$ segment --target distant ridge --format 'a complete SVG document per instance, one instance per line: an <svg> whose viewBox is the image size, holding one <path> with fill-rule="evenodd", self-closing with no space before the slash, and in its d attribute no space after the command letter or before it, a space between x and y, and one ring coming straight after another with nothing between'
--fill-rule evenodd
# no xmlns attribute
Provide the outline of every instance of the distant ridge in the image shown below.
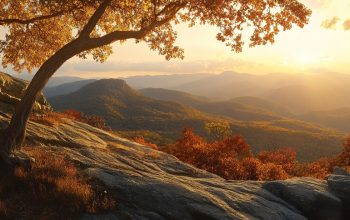
<svg viewBox="0 0 350 220"><path fill-rule="evenodd" d="M344 135L330 129L326 129L322 127L296 120L286 119L275 113L267 114L266 111L247 105L230 101L224 102L229 106L225 106L216 102L209 102L197 96L186 95L185 93L177 93L184 95L187 101L196 100L196 104L205 106L209 110L217 113L209 114L184 104L168 101L158 100L144 96L141 91L138 91L130 87L125 81L117 79L106 79L96 81L84 86L77 91L64 95L50 98L49 101L56 110L76 109L85 113L103 116L106 120L109 126L118 131L129 131L131 132L143 130L154 132L159 136L173 141L179 137L181 130L185 127L192 127L199 133L205 135L204 123L220 119L225 119L231 123L231 128L234 133L243 135L251 146L254 152L264 149L274 149L282 147L295 147L300 160L315 160L321 157L339 153L340 148ZM223 117L225 115L221 108L228 109L230 114L234 113L239 116L240 120L235 119L231 116ZM261 121L248 121L254 115ZM242 120L246 117L246 121ZM268 116L272 118L265 118Z"/></svg>
<svg viewBox="0 0 350 220"><path fill-rule="evenodd" d="M136 85L135 88L161 88L186 92L194 95L207 97L212 100L223 101L239 97L250 96L262 98L285 107L293 114L305 114L311 111L327 111L346 107L350 108L350 75L337 73L311 74L270 74L262 75L244 74L232 72L226 72L222 74L205 74L201 75L193 74L192 78L188 75L182 80L175 75L167 76L153 76L135 77L128 80L132 86ZM172 79L176 79L173 83Z"/></svg>
<svg viewBox="0 0 350 220"><path fill-rule="evenodd" d="M136 130L141 128L146 129L161 131L165 129L172 131L176 130L181 131L182 127L197 125L207 118L204 114L190 107L175 103L155 100L144 96L139 92L131 88L124 80L116 79L103 79L91 83L83 87L77 91L69 94L50 98L50 102L56 110L76 109L87 114L101 115L105 118L110 126L114 129Z"/></svg>
<svg viewBox="0 0 350 220"><path fill-rule="evenodd" d="M289 114L288 110L277 104L259 98L253 97L241 97L233 99L226 101L212 101L207 98L201 96L197 96L184 92L174 90L162 89L149 88L139 90L144 95L156 99L166 101L170 101L177 102L183 104L188 105L201 111L206 113L213 114L220 116L228 117L232 119L246 121L267 121L271 120L282 119Z"/></svg>
<svg viewBox="0 0 350 220"><path fill-rule="evenodd" d="M44 95L49 98L50 97L51 97L68 94L74 92L78 90L84 86L96 81L96 79L90 79L86 80L80 80L78 81L61 84L57 86L52 87L48 87L44 89Z"/></svg>

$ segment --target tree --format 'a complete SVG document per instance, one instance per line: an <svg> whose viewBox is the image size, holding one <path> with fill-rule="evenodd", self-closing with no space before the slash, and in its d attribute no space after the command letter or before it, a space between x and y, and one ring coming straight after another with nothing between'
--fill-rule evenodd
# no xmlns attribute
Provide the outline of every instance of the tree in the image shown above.
<svg viewBox="0 0 350 220"><path fill-rule="evenodd" d="M344 141L343 146L343 148L341 153L336 157L334 162L335 164L336 165L342 167L349 167L350 165L350 137L349 137Z"/></svg>
<svg viewBox="0 0 350 220"><path fill-rule="evenodd" d="M231 130L230 123L226 121L217 121L215 122L209 122L205 124L205 129L206 131L213 140L219 140L230 135L231 135L232 131Z"/></svg>
<svg viewBox="0 0 350 220"><path fill-rule="evenodd" d="M224 42L236 52L241 52L243 44L242 34L247 28L252 31L250 38L250 47L274 42L275 35L281 30L287 30L292 28L293 24L303 27L308 21L311 11L296 0L166 0L5 0L1 0L0 5L0 24L6 31L6 38L0 45L3 66L12 65L15 71L38 69L27 89L24 96L12 116L10 124L6 130L2 132L0 154L1 162L10 166L17 159L12 156L21 147L25 134L25 128L35 100L50 78L66 61L75 56L85 58L91 54L95 60L102 62L112 53L111 42L122 42L128 39L136 39L136 42L146 42L152 50L156 50L167 59L176 58L183 58L183 50L175 45L177 34L173 29L174 24L187 23L191 26L198 24L207 24L216 26L221 30L217 35L218 40Z"/></svg>

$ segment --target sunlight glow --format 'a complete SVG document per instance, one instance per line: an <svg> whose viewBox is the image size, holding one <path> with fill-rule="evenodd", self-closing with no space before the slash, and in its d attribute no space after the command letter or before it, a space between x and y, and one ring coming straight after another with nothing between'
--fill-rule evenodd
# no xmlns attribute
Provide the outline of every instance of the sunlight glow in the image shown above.
<svg viewBox="0 0 350 220"><path fill-rule="evenodd" d="M317 55L310 52L303 51L295 55L294 58L296 64L305 66L306 65L311 65L317 63L319 61L319 57Z"/></svg>

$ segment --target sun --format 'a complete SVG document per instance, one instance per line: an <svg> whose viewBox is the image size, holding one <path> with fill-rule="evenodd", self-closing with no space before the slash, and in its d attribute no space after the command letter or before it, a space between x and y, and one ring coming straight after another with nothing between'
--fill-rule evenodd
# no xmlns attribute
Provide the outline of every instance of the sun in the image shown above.
<svg viewBox="0 0 350 220"><path fill-rule="evenodd" d="M304 66L309 65L311 65L317 63L319 59L318 58L317 54L311 53L313 52L305 51L303 52L302 52L295 54L294 59L296 64Z"/></svg>

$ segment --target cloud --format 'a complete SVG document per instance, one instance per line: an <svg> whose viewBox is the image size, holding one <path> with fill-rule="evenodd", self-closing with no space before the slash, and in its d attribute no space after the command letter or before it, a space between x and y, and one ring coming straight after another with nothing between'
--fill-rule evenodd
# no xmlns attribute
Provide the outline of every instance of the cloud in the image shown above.
<svg viewBox="0 0 350 220"><path fill-rule="evenodd" d="M316 7L316 9L325 7L332 1L328 0L302 0L301 2L307 5L307 6L313 8L311 9L315 9Z"/></svg>
<svg viewBox="0 0 350 220"><path fill-rule="evenodd" d="M115 62L109 61L105 63L101 64L88 60L66 63L59 71L59 75L71 75L87 77L105 76L136 75L148 73L159 74L196 73L220 73L228 70L241 71L249 71L247 70L262 68L264 65L255 62L238 59L228 59L224 60L209 60L187 61L141 62Z"/></svg>
<svg viewBox="0 0 350 220"><path fill-rule="evenodd" d="M344 30L346 31L350 30L350 19L346 19L348 20L344 21L343 26Z"/></svg>
<svg viewBox="0 0 350 220"><path fill-rule="evenodd" d="M340 21L340 18L335 16L335 17L328 19L324 20L321 25L321 27L325 28L326 29L331 29L335 30L339 21Z"/></svg>

